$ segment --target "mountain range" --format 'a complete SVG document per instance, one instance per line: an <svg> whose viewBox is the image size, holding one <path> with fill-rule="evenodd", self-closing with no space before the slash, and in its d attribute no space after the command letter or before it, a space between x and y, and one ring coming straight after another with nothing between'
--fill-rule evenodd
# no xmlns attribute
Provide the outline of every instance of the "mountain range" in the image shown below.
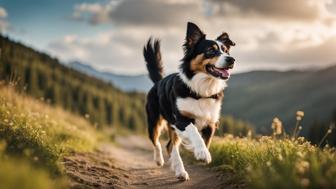
<svg viewBox="0 0 336 189"><path fill-rule="evenodd" d="M124 75L116 74L108 72L99 71L95 69L91 66L77 61L73 61L68 64L70 67L76 70L89 75L105 81L113 83L113 84L119 88L124 91L134 91L143 92L148 91L153 84L149 79L147 75L134 75L136 76Z"/></svg>
<svg viewBox="0 0 336 189"><path fill-rule="evenodd" d="M328 120L332 112L336 110L336 66L332 66L327 68L298 71L294 70L290 71L253 71L245 73L234 74L228 82L229 87L225 89L225 95L222 110L222 114L230 115L251 123L255 126L257 131L264 133L269 131L273 117L278 117L282 120L287 132L291 132L295 124L295 115L296 111L301 110L305 112L305 117L302 123L303 129L305 135L314 121L323 121ZM93 67L77 62L73 62L68 65L77 70L112 83L123 90L145 92L152 86L152 82L148 79L147 75L129 76L97 71Z"/></svg>

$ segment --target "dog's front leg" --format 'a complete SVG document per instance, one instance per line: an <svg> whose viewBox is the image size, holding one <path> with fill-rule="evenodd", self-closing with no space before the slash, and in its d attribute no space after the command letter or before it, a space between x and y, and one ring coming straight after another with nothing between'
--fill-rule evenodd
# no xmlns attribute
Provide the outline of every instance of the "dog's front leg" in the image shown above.
<svg viewBox="0 0 336 189"><path fill-rule="evenodd" d="M194 155L197 160L200 160L210 164L211 160L211 156L209 151L201 135L198 130L194 124L190 123L191 124L187 125L183 131L179 129L176 129L177 131L178 136L182 139L182 143L185 144L186 147L194 152Z"/></svg>
<svg viewBox="0 0 336 189"><path fill-rule="evenodd" d="M178 140L173 143L173 145L172 150L170 156L171 169L174 171L175 171L175 176L180 180L189 180L189 175L186 171L183 164L179 151L180 141L180 139L176 139Z"/></svg>

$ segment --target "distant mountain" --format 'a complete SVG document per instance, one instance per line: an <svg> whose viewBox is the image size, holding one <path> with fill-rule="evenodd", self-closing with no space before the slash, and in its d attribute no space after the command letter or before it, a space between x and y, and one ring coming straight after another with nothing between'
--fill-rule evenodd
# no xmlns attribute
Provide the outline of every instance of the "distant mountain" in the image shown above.
<svg viewBox="0 0 336 189"><path fill-rule="evenodd" d="M147 75L135 75L137 76L122 75L106 72L101 72L86 64L84 64L76 61L74 62L69 63L69 66L74 69L81 72L105 81L113 83L116 86L121 89L125 91L134 91L143 92L148 91L153 84L150 80Z"/></svg>
<svg viewBox="0 0 336 189"><path fill-rule="evenodd" d="M297 110L302 110L306 113L302 124L303 128L303 133L307 133L308 129L315 120L325 120L329 119L332 113L336 108L336 65L328 68L320 70L304 71L288 71L284 72L270 71L256 71L233 75L229 82L229 87L225 90L225 94L222 112L225 114L230 114L241 119L246 120L254 124L259 131L264 131L269 130L273 118L277 116L283 121L287 131L291 131L294 127L295 121L295 114Z"/></svg>
<svg viewBox="0 0 336 189"><path fill-rule="evenodd" d="M270 128L273 117L277 116L283 121L287 131L291 131L295 123L295 114L297 110L301 110L305 111L305 117L303 123L303 132L305 133L315 120L327 120L336 106L336 65L328 68L320 70L300 71L255 71L233 75L228 83L229 87L225 90L225 94L222 112L252 123L259 132L267 132ZM118 75L105 72L100 72L89 66L76 62L69 65L75 69L81 71L95 77L103 79L111 82L118 87L124 90L129 91L133 90L145 92L152 86L152 82L148 79L147 75L132 76Z"/></svg>

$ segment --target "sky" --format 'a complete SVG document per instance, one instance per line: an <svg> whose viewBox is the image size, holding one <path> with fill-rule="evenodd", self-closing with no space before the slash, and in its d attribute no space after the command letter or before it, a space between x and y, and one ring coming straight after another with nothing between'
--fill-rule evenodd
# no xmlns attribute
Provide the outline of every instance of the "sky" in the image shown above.
<svg viewBox="0 0 336 189"><path fill-rule="evenodd" d="M231 55L235 57L236 61L234 72L243 72L251 70L272 69L280 70L297 69L312 69L318 67L325 67L336 62L335 50L336 46L336 2L332 0L284 0L280 1L260 0L96 0L0 0L0 31L11 38L51 55L66 63L77 60L90 65L100 70L123 74L137 74L146 73L142 52L143 46L151 35L162 40L162 54L166 73L176 72L183 54L182 45L185 38L187 21L195 22L210 39L214 39L223 32L227 32L236 44L231 50Z"/></svg>

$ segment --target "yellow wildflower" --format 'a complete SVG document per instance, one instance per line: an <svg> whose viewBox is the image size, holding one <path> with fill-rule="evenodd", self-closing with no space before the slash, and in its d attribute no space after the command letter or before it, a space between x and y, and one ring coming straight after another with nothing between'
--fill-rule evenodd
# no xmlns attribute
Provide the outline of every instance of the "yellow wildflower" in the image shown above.
<svg viewBox="0 0 336 189"><path fill-rule="evenodd" d="M296 117L297 121L301 121L304 116L304 112L302 111L297 111L296 113Z"/></svg>
<svg viewBox="0 0 336 189"><path fill-rule="evenodd" d="M279 118L275 117L273 120L272 125L273 133L276 135L280 135L282 132L282 123Z"/></svg>

